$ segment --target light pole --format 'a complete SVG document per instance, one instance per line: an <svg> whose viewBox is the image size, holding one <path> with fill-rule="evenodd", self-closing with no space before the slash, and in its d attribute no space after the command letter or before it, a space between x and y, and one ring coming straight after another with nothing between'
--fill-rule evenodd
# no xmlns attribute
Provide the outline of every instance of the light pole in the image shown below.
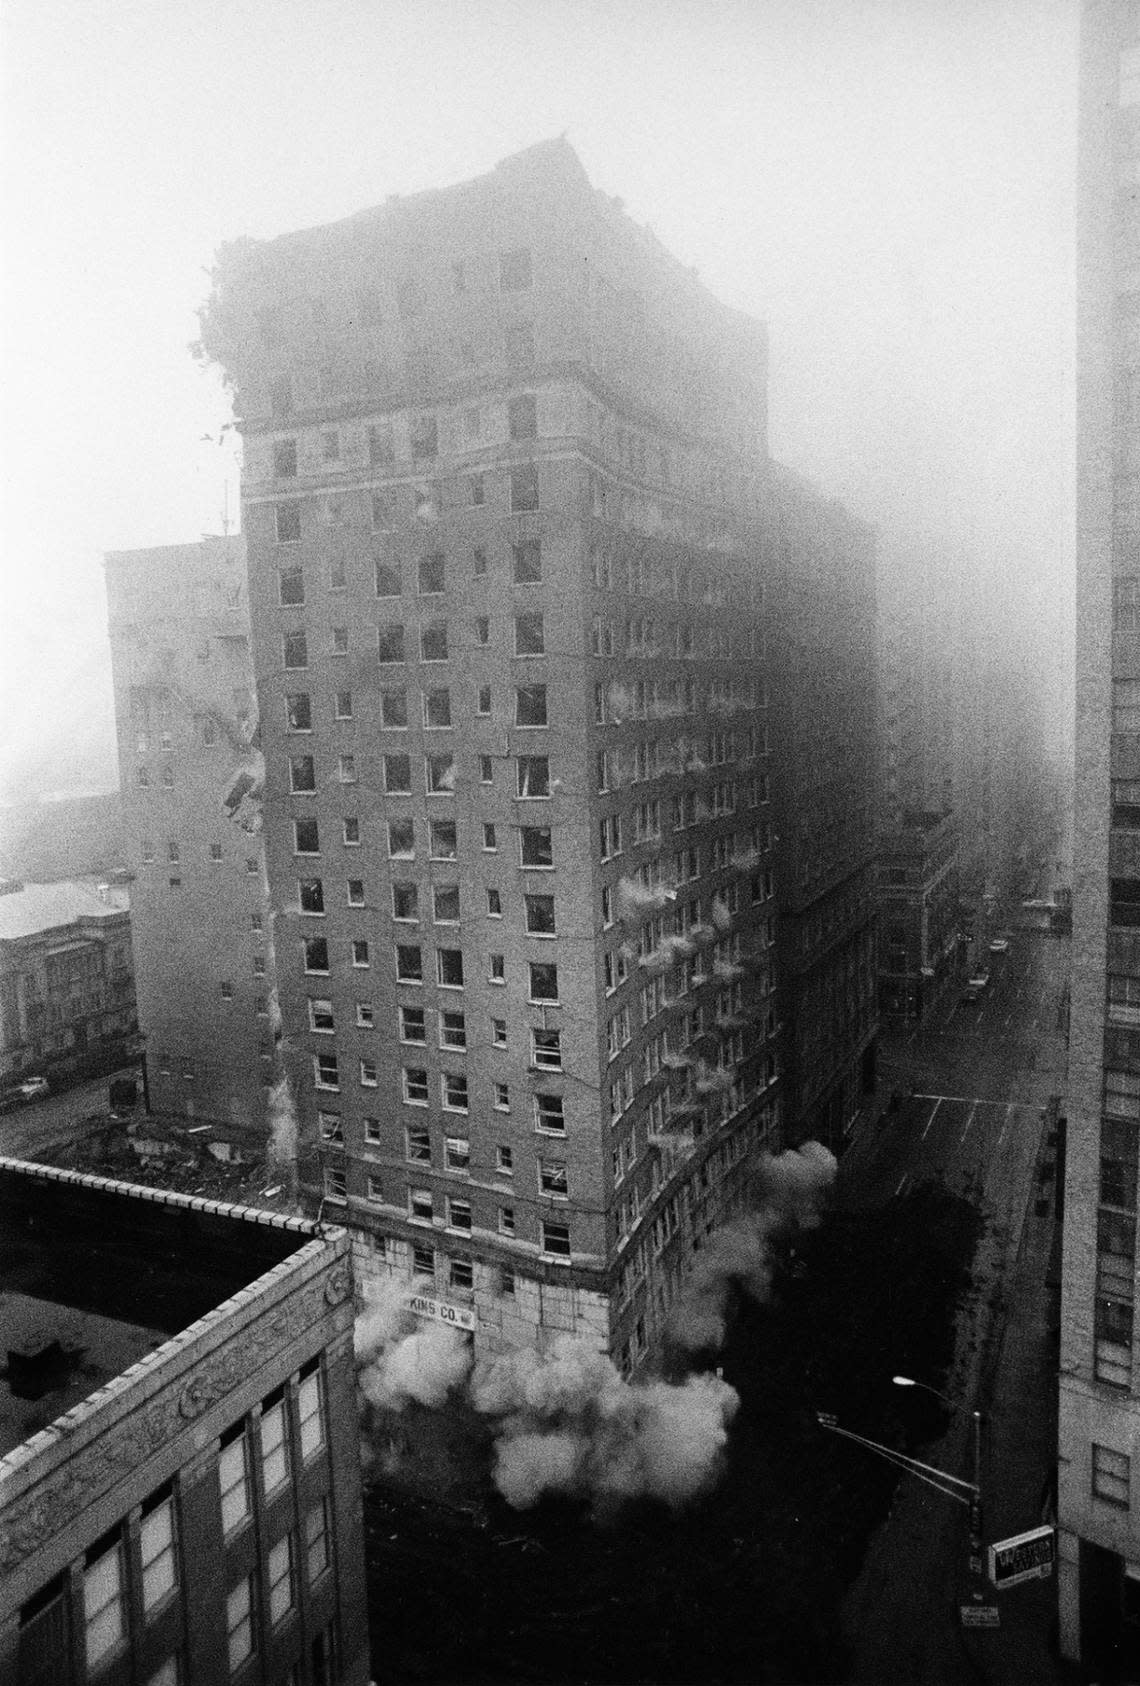
<svg viewBox="0 0 1140 1686"><path fill-rule="evenodd" d="M969 1505L969 1566L971 1573L981 1578L983 1574L983 1521L981 1477L982 1473L982 1413L975 1409L970 1412L973 1422L972 1440L973 1448L973 1489ZM906 1388L917 1387L933 1395L954 1411L963 1411L964 1407L931 1385L906 1376L896 1375L891 1378L894 1385ZM977 1602L982 1600L981 1588L974 1588L973 1596Z"/></svg>

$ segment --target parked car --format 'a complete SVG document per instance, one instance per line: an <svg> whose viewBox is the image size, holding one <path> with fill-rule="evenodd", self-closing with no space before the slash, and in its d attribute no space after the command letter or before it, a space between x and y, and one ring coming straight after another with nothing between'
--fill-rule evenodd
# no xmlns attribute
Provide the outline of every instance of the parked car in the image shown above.
<svg viewBox="0 0 1140 1686"><path fill-rule="evenodd" d="M977 1002L980 998L981 990L971 982L962 991L959 999L964 1004L972 1004Z"/></svg>
<svg viewBox="0 0 1140 1686"><path fill-rule="evenodd" d="M1009 943L1008 939L1002 938L997 938L990 942L989 949L991 953L1002 954L1008 951L1009 947Z"/></svg>
<svg viewBox="0 0 1140 1686"><path fill-rule="evenodd" d="M20 1095L27 1099L37 1098L46 1095L50 1092L48 1081L41 1074L24 1080L18 1086Z"/></svg>

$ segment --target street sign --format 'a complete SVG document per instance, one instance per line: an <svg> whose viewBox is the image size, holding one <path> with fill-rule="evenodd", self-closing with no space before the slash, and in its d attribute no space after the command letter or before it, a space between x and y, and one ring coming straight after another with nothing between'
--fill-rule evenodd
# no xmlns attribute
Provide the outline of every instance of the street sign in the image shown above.
<svg viewBox="0 0 1140 1686"><path fill-rule="evenodd" d="M408 1302L411 1310L418 1316L439 1321L450 1326L473 1332L476 1326L475 1312L468 1307L460 1306L422 1294L417 1294L412 1296Z"/></svg>
<svg viewBox="0 0 1140 1686"><path fill-rule="evenodd" d="M1034 1578L1047 1578L1052 1574L1055 1560L1055 1530L1053 1526L1045 1525L990 1545L988 1549L990 1581L1000 1590Z"/></svg>
<svg viewBox="0 0 1140 1686"><path fill-rule="evenodd" d="M960 1605L961 1624L965 1627L984 1628L1000 1628L1000 1610L997 1606L975 1605Z"/></svg>

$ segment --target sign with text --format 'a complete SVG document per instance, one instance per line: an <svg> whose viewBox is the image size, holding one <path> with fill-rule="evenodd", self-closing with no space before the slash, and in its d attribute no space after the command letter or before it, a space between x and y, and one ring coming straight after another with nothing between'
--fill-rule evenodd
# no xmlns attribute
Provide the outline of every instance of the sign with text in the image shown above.
<svg viewBox="0 0 1140 1686"><path fill-rule="evenodd" d="M1000 1611L997 1606L977 1605L960 1605L961 1624L965 1627L982 1628L1000 1628Z"/></svg>
<svg viewBox="0 0 1140 1686"><path fill-rule="evenodd" d="M472 1333L476 1327L475 1313L470 1307L460 1306L422 1294L414 1294L409 1301L410 1309L418 1316L435 1320Z"/></svg>
<svg viewBox="0 0 1140 1686"><path fill-rule="evenodd" d="M1055 1560L1055 1530L1053 1526L1045 1525L990 1545L988 1549L989 1565L989 1577L994 1586L1001 1589L1032 1579L1047 1578L1052 1574Z"/></svg>

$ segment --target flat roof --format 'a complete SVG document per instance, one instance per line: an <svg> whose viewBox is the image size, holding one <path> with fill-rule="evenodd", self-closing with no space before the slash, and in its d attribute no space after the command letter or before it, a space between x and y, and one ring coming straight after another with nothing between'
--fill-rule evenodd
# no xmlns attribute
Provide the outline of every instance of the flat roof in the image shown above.
<svg viewBox="0 0 1140 1686"><path fill-rule="evenodd" d="M307 1220L0 1157L0 1458L204 1315L321 1235L320 1227Z"/></svg>
<svg viewBox="0 0 1140 1686"><path fill-rule="evenodd" d="M0 941L20 939L73 925L82 921L107 921L120 918L129 909L129 896L120 886L109 887L105 899L88 884L73 879L47 883L29 883L0 895Z"/></svg>

